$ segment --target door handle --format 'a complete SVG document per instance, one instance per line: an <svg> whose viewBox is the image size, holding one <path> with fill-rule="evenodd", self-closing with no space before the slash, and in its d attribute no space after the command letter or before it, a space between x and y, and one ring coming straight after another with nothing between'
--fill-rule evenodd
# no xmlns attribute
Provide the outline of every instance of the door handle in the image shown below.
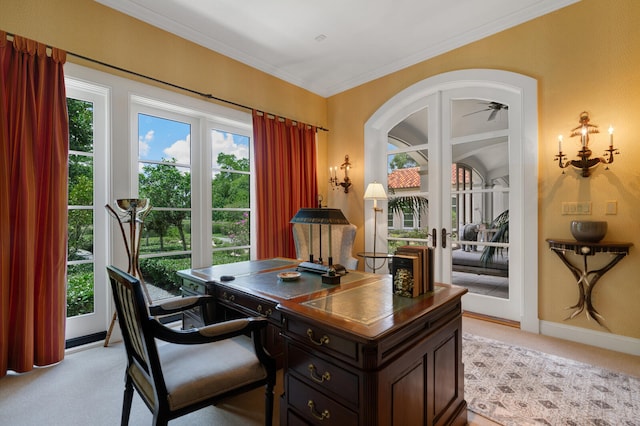
<svg viewBox="0 0 640 426"><path fill-rule="evenodd" d="M441 235L442 233L442 248L446 248L446 244L447 232L445 228L442 228Z"/></svg>
<svg viewBox="0 0 640 426"><path fill-rule="evenodd" d="M434 248L437 247L437 232L436 228L433 228L432 231L432 243Z"/></svg>

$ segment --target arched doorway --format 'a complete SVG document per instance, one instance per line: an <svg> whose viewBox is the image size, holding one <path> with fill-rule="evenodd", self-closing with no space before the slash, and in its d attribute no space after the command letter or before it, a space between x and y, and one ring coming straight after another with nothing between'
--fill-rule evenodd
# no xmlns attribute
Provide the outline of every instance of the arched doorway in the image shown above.
<svg viewBox="0 0 640 426"><path fill-rule="evenodd" d="M537 85L534 79L507 71L474 69L450 72L426 79L404 90L385 103L365 124L365 185L373 181L388 182L392 160L399 152L406 157L426 159L426 164L416 161L421 177L421 186L414 195L423 196L429 200L428 213L420 226L426 231L424 242L433 247L435 254L435 280L452 283L452 252L467 242L462 234L462 226L476 221L485 222L508 210L508 243L485 243L508 254L508 290L502 297L470 293L463 297L463 309L519 322L522 329L538 333L539 329L537 313ZM451 169L461 165L467 169L485 173L483 187L455 187ZM397 153L389 152L403 143L390 143L390 133L406 120L414 120L413 138L417 141L400 147ZM371 250L374 221L373 211L365 210L365 248ZM378 223L378 247L387 247L391 219L385 223ZM494 159L504 155L505 165L491 168L482 162L483 156ZM499 113L507 125L500 127L493 124ZM467 207L475 199L475 204L484 206L477 212ZM472 117L478 126L465 127L462 120L471 122ZM433 234L438 238L434 245ZM487 115L487 119L475 116Z"/></svg>

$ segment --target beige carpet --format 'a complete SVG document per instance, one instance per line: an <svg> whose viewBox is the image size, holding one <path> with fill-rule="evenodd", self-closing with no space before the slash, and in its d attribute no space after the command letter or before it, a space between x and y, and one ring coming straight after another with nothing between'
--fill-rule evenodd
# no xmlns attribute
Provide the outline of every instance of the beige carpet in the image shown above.
<svg viewBox="0 0 640 426"><path fill-rule="evenodd" d="M11 374L0 380L0 425L25 426L36 425L85 426L118 425L120 419L125 358L123 345L113 344L104 349L100 343L93 348L68 354L63 362L55 366L37 369L23 375ZM464 332L495 339L574 359L629 374L639 374L640 357L627 355L522 332L516 329L469 318L463 318L463 328ZM263 391L259 389L220 404L172 421L170 425L263 425ZM151 415L138 396L134 396L130 425L150 425ZM496 424L470 412L469 425L482 426ZM276 389L276 397L282 393L282 378L279 374ZM276 398L274 424L278 424L279 413L278 398Z"/></svg>

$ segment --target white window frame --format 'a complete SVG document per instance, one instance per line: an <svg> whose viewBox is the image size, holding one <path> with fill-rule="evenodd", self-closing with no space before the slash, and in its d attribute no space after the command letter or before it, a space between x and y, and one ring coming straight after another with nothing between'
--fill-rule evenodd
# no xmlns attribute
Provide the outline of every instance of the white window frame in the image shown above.
<svg viewBox="0 0 640 426"><path fill-rule="evenodd" d="M251 113L153 86L68 62L65 66L65 75L69 78L88 85L103 88L107 102L104 114L104 148L101 155L106 161L102 175L105 195L102 199L94 197L95 211L105 216L102 228L106 234L103 259L105 267L110 264L127 269L128 261L118 226L106 213L104 204L113 204L117 198L138 198L138 145L137 134L132 138L131 111L136 103L151 107L170 106L172 113L190 115L198 119L198 124L191 132L199 134L200 141L204 141L199 155L195 155L192 147L192 181L194 170L201 174L205 170L211 170L211 128L250 136L253 143ZM211 192L210 185L192 185L192 227L198 226L210 236L211 230ZM211 266L212 260L211 239L201 238L199 242L192 241L192 268ZM96 300L96 304L105 303L108 307L102 329L106 330L110 324L114 309L105 271L103 280L95 279L96 287L102 287L103 301ZM251 205L255 206L255 180L251 178ZM255 240L252 240L251 257L255 258ZM251 215L251 227L255 229L255 215ZM118 339L118 330L114 330L113 342Z"/></svg>

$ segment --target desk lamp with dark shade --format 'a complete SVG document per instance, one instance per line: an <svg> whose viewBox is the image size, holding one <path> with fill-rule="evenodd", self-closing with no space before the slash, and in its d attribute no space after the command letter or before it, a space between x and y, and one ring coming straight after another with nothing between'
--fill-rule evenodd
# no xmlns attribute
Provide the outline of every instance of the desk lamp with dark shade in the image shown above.
<svg viewBox="0 0 640 426"><path fill-rule="evenodd" d="M334 265L332 255L332 246L331 225L348 225L349 222L340 209L324 208L301 208L294 216L289 223L309 224L309 261L301 263L298 267L312 272L327 273L333 268L337 273L346 273L346 268L338 264ZM313 247L313 225L328 225L328 264L324 265L314 262Z"/></svg>

